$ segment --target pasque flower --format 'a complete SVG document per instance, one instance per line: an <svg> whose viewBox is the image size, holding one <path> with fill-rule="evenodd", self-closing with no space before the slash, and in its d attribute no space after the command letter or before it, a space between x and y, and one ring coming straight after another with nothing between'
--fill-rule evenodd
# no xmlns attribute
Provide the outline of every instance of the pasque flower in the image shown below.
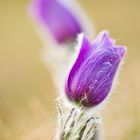
<svg viewBox="0 0 140 140"><path fill-rule="evenodd" d="M102 31L97 37L91 44L83 34L80 41L80 50L77 58L68 76L66 83L65 90L66 94L69 99L70 100L83 105L84 106L90 107L95 106L102 102L108 95L112 87L113 81L115 77L115 75L118 69L124 55L127 49L123 46L119 46L115 45L115 41L109 37L109 35L107 31Z"/></svg>
<svg viewBox="0 0 140 140"><path fill-rule="evenodd" d="M30 13L33 18L38 22L46 26L43 27L47 27L47 28L51 33L56 41L59 43L63 43L68 40L70 40L76 38L77 34L81 32L82 30L80 24L78 20L64 4L58 0L32 0L32 2L29 7Z"/></svg>

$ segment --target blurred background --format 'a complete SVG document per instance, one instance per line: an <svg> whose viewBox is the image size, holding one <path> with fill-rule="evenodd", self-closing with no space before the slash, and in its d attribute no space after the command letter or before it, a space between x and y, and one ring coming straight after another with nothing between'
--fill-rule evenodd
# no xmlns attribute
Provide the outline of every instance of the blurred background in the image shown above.
<svg viewBox="0 0 140 140"><path fill-rule="evenodd" d="M27 15L27 10L28 0L0 0L0 140L52 140L55 133L56 121L56 111L55 104L56 92L50 73L43 63L41 62L40 55L43 45L29 19ZM128 53L123 66L120 73L118 85L108 103L100 112L103 122L102 126L104 129L104 135L106 140L140 140L140 71L140 0L116 0L118 1L110 0L106 1L100 0L78 0L87 15L95 27L95 34L104 29L108 29L112 37L116 39L118 44L122 44L128 47Z"/></svg>

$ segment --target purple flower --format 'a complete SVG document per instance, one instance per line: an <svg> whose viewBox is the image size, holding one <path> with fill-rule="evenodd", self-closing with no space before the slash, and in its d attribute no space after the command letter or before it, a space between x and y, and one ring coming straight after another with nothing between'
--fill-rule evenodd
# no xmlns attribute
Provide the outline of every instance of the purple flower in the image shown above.
<svg viewBox="0 0 140 140"><path fill-rule="evenodd" d="M92 42L94 43L89 43L89 42L84 35L82 37L79 54L68 76L65 88L65 91L67 96L70 100L83 105L89 107L98 105L100 103L106 98L110 91L112 86L113 80L117 71L121 61L126 51L126 48L122 46L117 46L115 45L115 41L110 38L108 32L104 31L98 35L98 37Z"/></svg>
<svg viewBox="0 0 140 140"><path fill-rule="evenodd" d="M63 43L68 40L75 39L78 33L80 33L82 30L79 22L76 18L71 12L64 4L58 0L32 0L32 2L29 8L31 16L40 23L46 26L52 34L55 39L58 43Z"/></svg>

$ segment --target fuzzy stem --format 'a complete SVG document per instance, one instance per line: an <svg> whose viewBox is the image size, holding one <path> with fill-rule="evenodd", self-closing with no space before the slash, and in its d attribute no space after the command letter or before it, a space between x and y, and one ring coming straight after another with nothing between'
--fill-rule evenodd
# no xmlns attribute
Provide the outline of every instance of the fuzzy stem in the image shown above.
<svg viewBox="0 0 140 140"><path fill-rule="evenodd" d="M59 116L58 115L59 124L58 135L57 140L99 140L98 136L97 135L97 130L100 123L100 118L96 117L94 117L91 115L87 115L86 111L83 110L83 108L72 108L68 113L64 113L63 115L60 105L57 105Z"/></svg>

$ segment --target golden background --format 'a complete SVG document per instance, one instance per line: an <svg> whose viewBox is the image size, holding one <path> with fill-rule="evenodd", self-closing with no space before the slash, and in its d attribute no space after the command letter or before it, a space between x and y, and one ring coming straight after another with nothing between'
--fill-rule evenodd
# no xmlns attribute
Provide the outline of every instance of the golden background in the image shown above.
<svg viewBox="0 0 140 140"><path fill-rule="evenodd" d="M55 102L56 92L53 85L51 77L48 71L41 61L40 58L40 52L43 45L33 27L27 15L27 6L29 1L25 0L0 0L0 140L52 140L55 133L55 127L56 117ZM99 0L79 0L80 3L85 12L94 24L96 29L96 34L103 29L106 29L110 31L111 36L117 40L117 44L122 44L128 47L128 51L127 56L119 77L119 83L111 98L102 111L103 125L105 129L105 136L106 140L140 140L140 73L140 0L105 0L107 1Z"/></svg>

